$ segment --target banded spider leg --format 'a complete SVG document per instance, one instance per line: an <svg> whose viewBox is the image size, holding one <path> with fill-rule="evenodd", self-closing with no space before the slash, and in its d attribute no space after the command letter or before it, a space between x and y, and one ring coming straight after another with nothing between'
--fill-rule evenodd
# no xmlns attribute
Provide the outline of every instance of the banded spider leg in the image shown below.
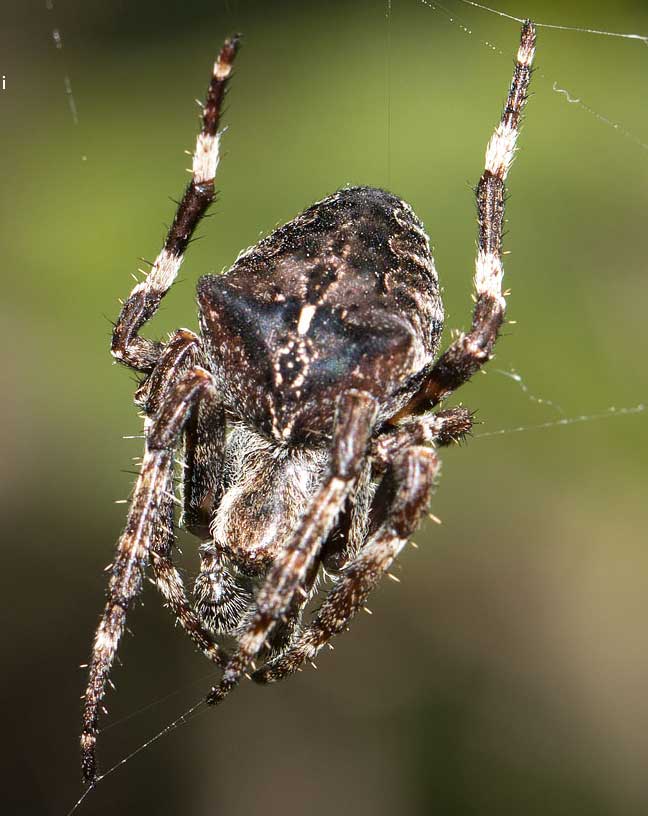
<svg viewBox="0 0 648 816"><path fill-rule="evenodd" d="M124 627L127 608L141 589L142 575L150 557L158 586L178 620L205 655L217 663L223 662L223 655L190 606L181 578L169 559L173 539L172 486L174 449L187 422L188 471L186 475L185 512L189 524L205 528L218 492L219 461L224 433L222 407L213 392L210 374L196 366L201 356L200 339L185 330L177 331L167 345L140 337L139 330L153 316L177 275L191 237L214 197L216 171L219 159L219 125L223 100L240 40L236 37L226 40L215 63L207 95L193 159L192 178L178 207L163 247L145 280L135 286L122 308L113 332L111 351L116 360L147 375L136 396L146 415L146 448L141 471L133 493L129 515L110 573L106 605L94 638L84 703L81 743L83 779L92 783L96 776L95 749L99 708Z"/></svg>

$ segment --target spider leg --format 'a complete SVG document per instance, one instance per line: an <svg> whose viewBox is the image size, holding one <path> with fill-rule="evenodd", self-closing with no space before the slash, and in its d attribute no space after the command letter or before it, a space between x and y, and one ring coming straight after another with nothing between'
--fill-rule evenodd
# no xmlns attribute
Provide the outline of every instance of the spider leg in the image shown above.
<svg viewBox="0 0 648 816"><path fill-rule="evenodd" d="M325 572L335 575L356 555L365 542L367 537L371 504L375 491L375 481L372 476L373 466L372 456L370 456L356 482L355 486L348 496L344 506L334 526L324 544L321 553L321 563Z"/></svg>
<svg viewBox="0 0 648 816"><path fill-rule="evenodd" d="M275 627L269 639L272 654L277 655L286 651L296 638L300 630L303 611L311 598L316 584L319 573L320 563L318 559L314 559L309 573L305 578L302 588L303 592L296 592L287 611Z"/></svg>
<svg viewBox="0 0 648 816"><path fill-rule="evenodd" d="M354 485L365 461L368 444L375 420L377 407L373 398L364 392L350 391L338 397L336 420L331 447L330 470L286 549L278 556L256 598L256 611L249 625L240 638L237 650L228 662L219 686L213 687L206 700L210 704L218 703L237 685L243 672L264 646L275 626L288 611L296 594L305 592L304 584L324 541Z"/></svg>
<svg viewBox="0 0 648 816"><path fill-rule="evenodd" d="M186 329L179 329L174 332L168 341L162 348L161 354L153 371L143 379L135 393L135 403L141 406L146 418L145 430L150 427L152 419L157 413L172 387L188 369L196 365L200 356L201 346L200 338L194 333Z"/></svg>
<svg viewBox="0 0 648 816"><path fill-rule="evenodd" d="M138 331L153 315L177 276L187 246L200 220L214 199L215 191L215 177L219 159L220 134L218 130L225 91L240 40L236 36L225 41L216 61L203 110L201 131L198 136L193 157L192 178L179 205L163 246L145 280L134 287L123 306L113 332L111 351L117 361L137 370L147 372L154 367L160 356L162 344L139 336Z"/></svg>
<svg viewBox="0 0 648 816"><path fill-rule="evenodd" d="M371 490L371 482L375 483L391 470L393 463L409 449L415 446L429 446L438 447L460 442L470 432L473 422L472 413L461 405L450 409L409 418L394 427L386 425L372 441L370 448L370 460L367 475L371 480L365 485L365 491L357 489L347 500L347 504L322 552L322 566L335 577L356 557L369 538L377 531L384 520L384 508L385 502L383 491ZM362 488L361 479L357 487Z"/></svg>
<svg viewBox="0 0 648 816"><path fill-rule="evenodd" d="M473 414L461 405L450 409L407 418L394 427L386 426L386 430L373 440L371 448L371 455L374 471L384 472L400 453L415 445L433 444L437 446L444 446L459 442L469 435L473 425Z"/></svg>
<svg viewBox="0 0 648 816"><path fill-rule="evenodd" d="M225 413L222 403L206 399L201 401L191 415L185 428L184 473L184 503L182 521L185 529L205 542L210 539L209 525L222 491L223 454L225 447Z"/></svg>
<svg viewBox="0 0 648 816"><path fill-rule="evenodd" d="M91 783L96 777L95 747L97 732L98 708L104 696L106 683L124 627L127 608L141 589L142 576L150 555L160 588L174 608L184 627L204 652L217 662L221 659L219 650L204 631L197 617L188 605L180 577L169 560L172 520L170 516L170 503L174 450L192 408L202 398L215 398L211 374L196 366L178 382L161 405L148 430L146 448L141 470L135 486L125 530L120 539L115 560L111 566L106 605L94 638L83 713L83 727L81 741L83 778Z"/></svg>
<svg viewBox="0 0 648 816"><path fill-rule="evenodd" d="M505 195L505 181L514 156L522 112L527 98L535 47L536 34L533 24L527 20L522 29L521 39L507 101L500 122L488 144L486 152L485 169L476 190L479 228L478 235L478 250L474 280L476 300L471 329L467 334L460 335L438 360L419 390L405 407L393 418L393 422L413 413L421 413L433 407L466 382L489 360L504 318L506 303L502 288L503 271L502 256L502 237Z"/></svg>
<svg viewBox="0 0 648 816"><path fill-rule="evenodd" d="M184 521L189 521L191 533L202 529L209 524L204 518L211 510L219 495L225 434L225 419L222 404L204 395L191 407L184 429L185 440ZM163 492L160 519L153 532L151 548L153 569L157 585L175 616L190 637L207 658L222 663L222 655L213 649L213 640L199 621L199 614L192 611L181 576L171 561L171 549L173 545L174 510L173 471L173 466L168 475L168 484ZM168 399L173 386L200 359L200 338L184 328L175 332L165 346L159 361L151 374L137 391L136 398L148 416L146 427L150 430L154 417ZM197 529L192 523L198 521L203 522Z"/></svg>
<svg viewBox="0 0 648 816"><path fill-rule="evenodd" d="M426 507L434 480L439 468L439 462L434 450L422 447L410 447L393 461L380 486L374 505L383 509L384 518L378 529L355 558L348 563L334 587L329 593L310 626L305 629L293 647L255 672L252 679L261 683L275 682L295 672L306 661L312 661L321 648L333 637L348 627L350 620L365 603L369 594L378 584L419 523L420 516Z"/></svg>
<svg viewBox="0 0 648 816"><path fill-rule="evenodd" d="M207 389L195 397L195 402L186 406L189 413L185 428L186 447L193 443L185 473L184 517L202 514L220 492L220 470L223 447L218 448L219 437L224 442L224 413L221 405L214 397L213 391ZM173 471L171 467L168 487L163 498L167 504L165 519L169 522L156 527L151 546L151 562L157 585L175 617L200 651L209 659L222 666L226 661L226 655L216 644L205 626L200 610L191 604L187 595L182 577L170 558L173 541L174 500L172 479ZM189 425L192 433L200 426L207 417L206 428L215 434L209 441L203 440L202 431L189 439ZM200 479L205 462L201 454L206 451L205 457L216 464L214 470L204 481ZM196 466L196 459L200 459L200 464ZM199 471L197 476L194 467Z"/></svg>

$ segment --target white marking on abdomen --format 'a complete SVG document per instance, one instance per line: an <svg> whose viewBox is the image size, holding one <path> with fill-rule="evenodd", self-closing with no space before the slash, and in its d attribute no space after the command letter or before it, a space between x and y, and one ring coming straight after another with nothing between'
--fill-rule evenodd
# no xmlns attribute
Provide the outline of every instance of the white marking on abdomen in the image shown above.
<svg viewBox="0 0 648 816"><path fill-rule="evenodd" d="M317 307L313 303L302 307L300 313L297 328L298 335L303 335L307 333L311 322Z"/></svg>

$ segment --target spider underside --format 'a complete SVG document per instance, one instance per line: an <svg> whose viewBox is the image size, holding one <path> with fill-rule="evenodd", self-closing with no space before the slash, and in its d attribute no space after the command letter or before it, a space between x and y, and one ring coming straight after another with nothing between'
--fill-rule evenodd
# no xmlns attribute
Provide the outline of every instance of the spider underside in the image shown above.
<svg viewBox="0 0 648 816"><path fill-rule="evenodd" d="M201 652L223 668L222 678L207 696L208 703L220 702L258 660L253 679L266 684L289 676L347 626L417 527L440 468L436 448L462 438L471 428L471 413L463 407L432 411L489 360L505 313L501 243L506 176L511 163L528 88L535 45L534 26L524 23L507 104L486 152L486 167L476 190L479 226L475 277L476 303L471 326L435 361L443 325L443 307L427 234L409 205L389 192L369 187L348 187L320 201L241 255L225 275L202 277L197 285L201 335L180 328L165 344L138 336L175 279L190 239L214 196L222 102L238 46L237 36L226 41L214 66L193 161L192 176L163 247L146 279L131 291L114 328L111 351L115 358L143 376L135 397L145 414L145 452L127 520L110 573L107 602L94 639L83 715L82 768L85 781L95 781L98 713L130 603L139 591L148 565L171 611ZM171 557L174 540L174 456L184 446L183 524L200 540L201 567L190 598ZM322 604L306 623L304 612L324 571L334 580Z"/></svg>

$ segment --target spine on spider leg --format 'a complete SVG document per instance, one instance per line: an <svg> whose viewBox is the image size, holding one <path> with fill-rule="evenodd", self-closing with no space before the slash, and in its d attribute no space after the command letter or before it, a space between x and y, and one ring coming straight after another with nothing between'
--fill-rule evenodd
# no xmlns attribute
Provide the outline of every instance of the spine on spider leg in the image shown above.
<svg viewBox="0 0 648 816"><path fill-rule="evenodd" d="M145 280L135 286L123 307L113 333L111 352L117 360L142 371L150 371L158 360L162 345L137 336L138 331L153 315L178 274L187 246L199 222L214 199L216 170L218 166L220 135L218 131L227 84L232 74L233 62L239 46L240 38L235 36L225 42L215 63L203 110L201 131L198 135L192 163L192 178L178 206L174 219L162 248Z"/></svg>

